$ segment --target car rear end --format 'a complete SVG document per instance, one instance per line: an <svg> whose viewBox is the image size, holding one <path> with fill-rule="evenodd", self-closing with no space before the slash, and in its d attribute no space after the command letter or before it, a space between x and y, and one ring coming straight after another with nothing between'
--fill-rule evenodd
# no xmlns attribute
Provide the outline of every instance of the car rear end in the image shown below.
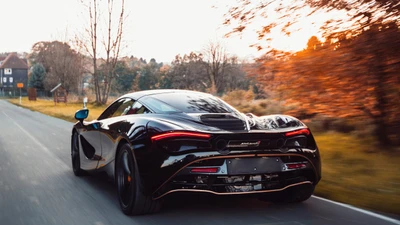
<svg viewBox="0 0 400 225"><path fill-rule="evenodd" d="M211 133L187 131L176 131L162 133L152 137L153 146L163 151L168 155L161 165L160 175L163 181L154 193L154 198L160 198L170 193L177 192L203 192L221 195L250 194L278 192L294 186L309 184L314 186L320 181L320 158L317 146L309 129L304 127L301 128L269 131L227 132Z"/></svg>
<svg viewBox="0 0 400 225"><path fill-rule="evenodd" d="M316 143L309 129L299 120L293 117L282 115L274 115L259 117L249 114L245 115L239 112L228 104L213 96L206 94L184 91L144 97L141 101L157 114L151 115L152 119L147 125L149 148L140 158L142 172L152 190L152 195L157 199L174 192L203 192L221 195L256 194L260 193L279 192L295 186L308 185L315 186L321 178L320 157Z"/></svg>

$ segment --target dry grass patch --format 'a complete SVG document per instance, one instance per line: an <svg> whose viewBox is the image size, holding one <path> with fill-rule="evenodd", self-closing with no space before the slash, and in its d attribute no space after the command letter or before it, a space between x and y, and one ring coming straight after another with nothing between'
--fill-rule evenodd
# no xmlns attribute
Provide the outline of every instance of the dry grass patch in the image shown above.
<svg viewBox="0 0 400 225"><path fill-rule="evenodd" d="M60 104L55 105L53 100L41 99L37 99L37 101L29 101L27 97L23 97L21 105L19 103L19 99L11 99L8 101L16 105L20 105L21 107L27 108L33 111L37 111L51 116L66 120L72 122L76 122L74 116L76 111L83 108L83 102L71 102L67 104L63 103L58 103ZM103 112L106 106L100 106L90 103L86 106L89 110L89 114L88 121L92 120L97 119L99 115Z"/></svg>

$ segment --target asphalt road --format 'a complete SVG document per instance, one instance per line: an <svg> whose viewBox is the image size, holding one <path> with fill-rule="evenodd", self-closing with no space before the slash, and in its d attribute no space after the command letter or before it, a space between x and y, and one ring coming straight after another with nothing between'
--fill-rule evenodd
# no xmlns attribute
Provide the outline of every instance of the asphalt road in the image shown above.
<svg viewBox="0 0 400 225"><path fill-rule="evenodd" d="M98 177L91 176L80 178L74 176L71 169L70 156L70 137L71 123L15 106L0 99L0 225L20 225L77 224L81 225L142 224L150 225L157 224L169 224L174 225L189 224L272 225L308 225L312 224L335 225L339 224L350 225L379 225L400 224L399 220L373 215L336 204L314 197L301 204L293 205L274 205L253 199L194 196L190 197L180 195L176 195L174 199L170 198L161 212L150 216L130 217L126 216L120 211L114 186L109 182Z"/></svg>

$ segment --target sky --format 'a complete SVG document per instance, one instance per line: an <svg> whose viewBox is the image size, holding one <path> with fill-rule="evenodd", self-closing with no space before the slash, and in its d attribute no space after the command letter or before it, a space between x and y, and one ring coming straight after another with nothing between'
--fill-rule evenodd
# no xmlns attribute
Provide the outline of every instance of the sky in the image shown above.
<svg viewBox="0 0 400 225"><path fill-rule="evenodd" d="M231 30L223 25L223 15L227 12L229 5L234 0L126 0L126 11L128 15L125 28L125 44L122 50L122 55L141 57L147 60L154 58L159 62L171 62L177 54L187 54L192 51L198 52L204 49L210 41L222 43L229 53L237 56L242 59L251 59L262 54L249 45L257 41L256 32L249 32L241 37L224 38L224 34ZM65 41L77 34L82 34L87 18L84 14L84 9L79 0L0 0L1 13L0 52L30 52L33 44L40 41L47 41L58 40ZM303 31L297 35L296 39L281 36L274 38L273 45L277 48L288 50L299 50L304 47L309 37L317 33L317 27L310 26L311 21L305 21Z"/></svg>

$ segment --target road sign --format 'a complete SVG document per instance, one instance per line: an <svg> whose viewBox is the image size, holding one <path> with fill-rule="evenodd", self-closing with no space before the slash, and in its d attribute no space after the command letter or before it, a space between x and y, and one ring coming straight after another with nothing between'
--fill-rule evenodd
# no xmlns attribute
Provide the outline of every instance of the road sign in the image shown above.
<svg viewBox="0 0 400 225"><path fill-rule="evenodd" d="M22 83L17 83L17 88L23 88L24 86L24 84Z"/></svg>

